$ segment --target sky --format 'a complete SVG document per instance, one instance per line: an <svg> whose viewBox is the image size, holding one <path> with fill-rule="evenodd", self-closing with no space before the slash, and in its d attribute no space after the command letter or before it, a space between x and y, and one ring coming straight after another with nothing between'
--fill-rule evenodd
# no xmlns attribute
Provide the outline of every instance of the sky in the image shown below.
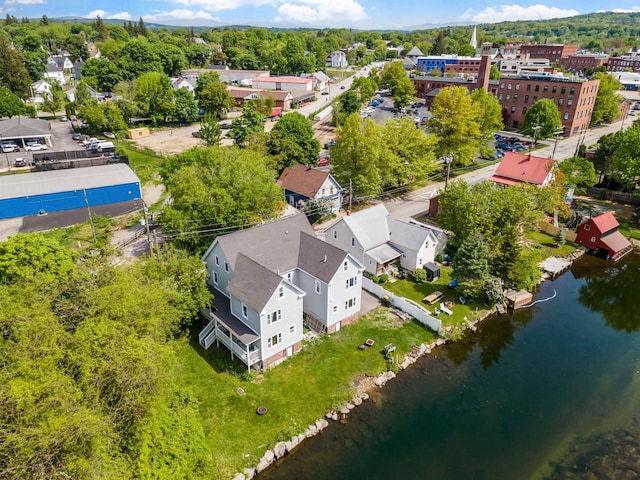
<svg viewBox="0 0 640 480"><path fill-rule="evenodd" d="M73 16L77 17L130 20L135 21L142 17L145 22L187 26L241 25L323 28L328 27L342 27L366 30L383 29L398 29L410 27L483 23L522 20L540 20L566 17L601 11L605 2L590 0L559 0L548 3L523 2L510 4L483 4L470 0L448 0L445 7L437 0L110 0L106 1L86 0L0 0L0 16L8 14L18 17L40 18L43 14L52 18ZM640 0L614 0L606 5L607 11L622 12L640 12Z"/></svg>

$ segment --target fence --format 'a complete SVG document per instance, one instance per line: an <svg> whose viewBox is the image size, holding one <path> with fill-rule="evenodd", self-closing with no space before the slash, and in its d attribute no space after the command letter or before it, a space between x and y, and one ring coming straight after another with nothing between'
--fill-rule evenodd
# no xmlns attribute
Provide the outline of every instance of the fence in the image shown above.
<svg viewBox="0 0 640 480"><path fill-rule="evenodd" d="M609 200L635 205L640 205L640 195L621 192L599 188L592 187L587 189L586 193L590 196L599 199L605 200Z"/></svg>
<svg viewBox="0 0 640 480"><path fill-rule="evenodd" d="M108 156L103 156L87 158L87 154L85 153L84 158L77 158L72 160L68 159L56 159L48 157L42 158L34 158L35 171L45 171L67 169L106 165L107 164L120 163L129 164L128 156L124 155L118 156L118 158L112 158Z"/></svg>
<svg viewBox="0 0 640 480"><path fill-rule="evenodd" d="M542 220L538 225L541 231L550 235L555 236L559 230L559 228L555 227L551 224ZM565 240L574 243L576 239L577 235L575 231L569 229L565 229Z"/></svg>
<svg viewBox="0 0 640 480"><path fill-rule="evenodd" d="M441 325L441 321L431 316L427 310L418 304L406 298L399 296L387 291L379 285L364 276L362 279L364 289L379 298L387 297L390 302L393 306L410 315L420 322L436 332L440 331Z"/></svg>

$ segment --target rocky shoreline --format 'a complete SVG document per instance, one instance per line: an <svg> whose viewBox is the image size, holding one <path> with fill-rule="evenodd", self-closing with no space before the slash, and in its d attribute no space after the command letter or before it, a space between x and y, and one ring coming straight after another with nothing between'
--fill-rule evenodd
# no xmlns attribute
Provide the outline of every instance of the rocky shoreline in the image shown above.
<svg viewBox="0 0 640 480"><path fill-rule="evenodd" d="M355 408L370 398L370 394L374 389L384 387L388 382L396 377L396 373L390 370L373 377L364 376L357 381L354 386L355 393L351 400L345 404L338 410L332 410L325 413L324 417L319 419L313 424L309 425L303 433L294 436L289 440L276 443L273 449L267 450L256 466L252 468L245 468L243 473L238 473L232 480L250 480L280 459L286 456L305 440L321 433L329 425L329 421L341 421ZM451 339L441 337L429 344L422 344L414 348L408 353L404 357L398 365L398 370L403 371L412 365L420 358L431 353L434 348L444 345ZM493 314L500 313L492 309L485 312L475 320L465 322L466 329L476 332L478 324ZM587 252L583 249L578 249L563 259L572 263ZM543 273L539 284L552 277Z"/></svg>

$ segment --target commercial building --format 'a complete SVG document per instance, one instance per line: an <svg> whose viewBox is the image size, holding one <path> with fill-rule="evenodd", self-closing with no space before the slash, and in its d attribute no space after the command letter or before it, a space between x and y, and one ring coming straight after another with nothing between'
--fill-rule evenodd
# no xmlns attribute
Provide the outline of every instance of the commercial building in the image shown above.
<svg viewBox="0 0 640 480"><path fill-rule="evenodd" d="M520 46L520 54L532 58L545 58L554 64L562 58L577 54L578 49L578 45L550 44L544 43L542 44L524 44Z"/></svg>
<svg viewBox="0 0 640 480"><path fill-rule="evenodd" d="M0 219L4 219L57 212L118 203L141 199L140 181L132 170L125 163L74 169L57 170L0 177Z"/></svg>
<svg viewBox="0 0 640 480"><path fill-rule="evenodd" d="M609 60L609 55L599 53L595 54L587 53L582 53L568 56L560 59L558 63L561 68L568 72L584 75L590 70L594 70L599 67L607 64Z"/></svg>

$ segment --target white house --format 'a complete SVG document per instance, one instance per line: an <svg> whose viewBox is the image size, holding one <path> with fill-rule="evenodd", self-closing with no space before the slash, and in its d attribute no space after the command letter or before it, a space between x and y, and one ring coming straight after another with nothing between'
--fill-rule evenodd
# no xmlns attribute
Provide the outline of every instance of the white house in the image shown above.
<svg viewBox="0 0 640 480"><path fill-rule="evenodd" d="M51 85L47 82L43 80L39 80L31 84L31 94L33 98L36 103L42 103L35 100L35 99L39 98L43 100L52 98Z"/></svg>
<svg viewBox="0 0 640 480"><path fill-rule="evenodd" d="M349 65L346 57L346 53L338 50L328 54L325 60L325 66L330 67L334 67L345 68Z"/></svg>
<svg viewBox="0 0 640 480"><path fill-rule="evenodd" d="M337 212L342 206L342 198L344 190L330 173L321 171L312 167L298 164L284 169L277 182L278 185L284 188L285 198L289 204L298 209L311 201L315 202L326 213Z"/></svg>
<svg viewBox="0 0 640 480"><path fill-rule="evenodd" d="M186 88L189 92L193 94L195 89L195 86L197 82L191 81L181 76L177 77L171 77L170 79L172 86L174 90L178 90L181 88Z"/></svg>
<svg viewBox="0 0 640 480"><path fill-rule="evenodd" d="M362 264L368 273L378 275L384 274L393 275L397 272L397 262L404 269L412 271L434 261L439 241L433 230L426 225L418 223L401 221L390 216L384 205L380 204L373 207L340 218L325 230L325 241L349 252Z"/></svg>
<svg viewBox="0 0 640 480"><path fill-rule="evenodd" d="M62 54L58 55L51 55L48 59L48 64L54 64L64 71L70 73L73 67L73 63L68 55Z"/></svg>
<svg viewBox="0 0 640 480"><path fill-rule="evenodd" d="M48 63L45 72L43 76L47 79L51 81L55 81L64 86L66 82L63 70L54 63Z"/></svg>
<svg viewBox="0 0 640 480"><path fill-rule="evenodd" d="M264 369L277 364L299 351L302 344L303 323L315 330L333 332L358 318L361 304L361 278L363 267L348 253L317 238L305 215L296 215L216 238L203 257L209 277L209 284L215 294L212 308L201 313L210 321L198 337L203 348L209 348L213 343L222 344L230 350L232 357L240 359L248 368Z"/></svg>

